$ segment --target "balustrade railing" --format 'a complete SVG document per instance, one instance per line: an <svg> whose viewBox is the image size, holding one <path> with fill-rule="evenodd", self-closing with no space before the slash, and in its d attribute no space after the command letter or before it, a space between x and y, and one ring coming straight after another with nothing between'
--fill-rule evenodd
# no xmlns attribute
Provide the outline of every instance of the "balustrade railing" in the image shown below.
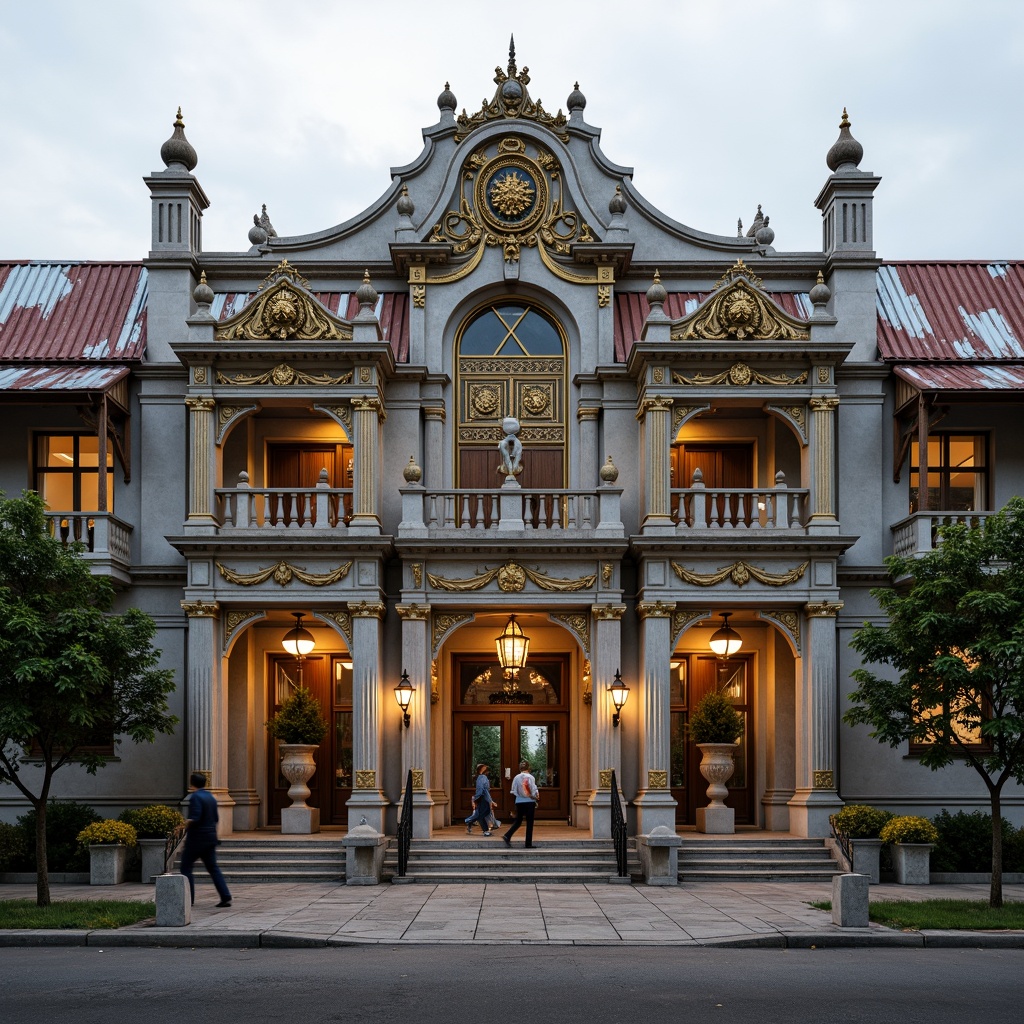
<svg viewBox="0 0 1024 1024"><path fill-rule="evenodd" d="M401 807L399 813L397 832L397 877L406 877L413 830L413 773L409 769Z"/></svg>
<svg viewBox="0 0 1024 1024"><path fill-rule="evenodd" d="M678 530L742 530L747 531L768 530L775 531L801 529L806 525L809 490L805 489L791 489L786 486L784 472L776 473L775 486L767 488L710 488L703 485L701 472L696 470L691 488L671 489L671 513Z"/></svg>
<svg viewBox="0 0 1024 1024"><path fill-rule="evenodd" d="M611 830L613 845L615 850L617 871L619 877L626 877L628 873L627 854L627 827L618 789L615 770L612 768L610 781L611 795Z"/></svg>
<svg viewBox="0 0 1024 1024"><path fill-rule="evenodd" d="M118 519L108 512L67 512L55 511L46 513L51 535L65 544L81 543L88 554L107 555L127 566L131 560L131 537L132 527Z"/></svg>
<svg viewBox="0 0 1024 1024"><path fill-rule="evenodd" d="M352 489L328 487L325 481L312 488L287 488L253 487L249 485L247 474L243 472L235 488L217 488L218 519L224 528L272 530L344 528L352 513Z"/></svg>
<svg viewBox="0 0 1024 1024"><path fill-rule="evenodd" d="M992 512L962 511L917 512L891 526L894 554L900 557L910 557L932 551L940 542L940 527L957 523L977 527L989 516L996 514Z"/></svg>

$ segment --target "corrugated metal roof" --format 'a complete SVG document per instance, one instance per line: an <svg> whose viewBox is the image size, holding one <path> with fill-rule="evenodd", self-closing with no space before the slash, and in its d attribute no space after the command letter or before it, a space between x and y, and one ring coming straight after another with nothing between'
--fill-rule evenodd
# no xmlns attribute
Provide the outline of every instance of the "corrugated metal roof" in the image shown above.
<svg viewBox="0 0 1024 1024"><path fill-rule="evenodd" d="M384 340L390 342L396 362L408 362L410 337L408 292L385 292L380 294L374 311L379 320ZM312 292L314 298L334 314L346 320L353 320L360 309L354 292ZM241 311L248 302L254 297L254 293L216 293L210 312L216 319L225 320Z"/></svg>
<svg viewBox="0 0 1024 1024"><path fill-rule="evenodd" d="M78 366L62 364L0 365L0 391L104 391L131 371L129 367L109 364Z"/></svg>
<svg viewBox="0 0 1024 1024"><path fill-rule="evenodd" d="M146 343L147 272L140 263L86 263L32 262L0 264L0 360L93 361L125 362L142 359Z"/></svg>
<svg viewBox="0 0 1024 1024"><path fill-rule="evenodd" d="M614 338L615 362L625 362L635 340L639 338L650 309L645 293L619 292L615 294ZM678 320L694 312L713 292L670 292L663 308L671 320ZM814 310L806 292L773 292L769 295L788 315L807 320Z"/></svg>
<svg viewBox="0 0 1024 1024"><path fill-rule="evenodd" d="M991 262L954 262L884 263L876 274L877 340L880 357L885 360L1024 360L1024 262Z"/></svg>
<svg viewBox="0 0 1024 1024"><path fill-rule="evenodd" d="M1024 366L1019 365L968 363L918 363L894 366L894 373L920 391L1024 391Z"/></svg>

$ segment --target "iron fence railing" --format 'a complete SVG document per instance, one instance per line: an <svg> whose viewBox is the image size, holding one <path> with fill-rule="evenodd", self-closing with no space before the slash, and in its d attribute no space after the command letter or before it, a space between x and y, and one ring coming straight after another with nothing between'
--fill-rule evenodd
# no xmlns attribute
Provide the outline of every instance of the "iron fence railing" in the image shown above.
<svg viewBox="0 0 1024 1024"><path fill-rule="evenodd" d="M615 851L618 877L627 877L627 828L617 785L616 775L614 769L611 772L611 827L612 839Z"/></svg>
<svg viewBox="0 0 1024 1024"><path fill-rule="evenodd" d="M398 856L397 873L398 877L405 877L407 870L413 830L413 778L411 769L407 776L407 780L397 828L397 849Z"/></svg>
<svg viewBox="0 0 1024 1024"><path fill-rule="evenodd" d="M164 857L164 872L166 873L173 862L174 857L179 847L184 840L187 830L186 826L183 822L175 828L172 832L168 834L165 844Z"/></svg>

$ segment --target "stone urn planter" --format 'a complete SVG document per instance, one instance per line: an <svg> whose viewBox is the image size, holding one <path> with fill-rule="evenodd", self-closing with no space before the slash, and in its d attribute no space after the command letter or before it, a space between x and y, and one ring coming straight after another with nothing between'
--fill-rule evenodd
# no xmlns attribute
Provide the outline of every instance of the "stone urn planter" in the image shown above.
<svg viewBox="0 0 1024 1024"><path fill-rule="evenodd" d="M880 884L880 853L882 845L881 839L848 839L851 852L851 872L868 876L870 884Z"/></svg>
<svg viewBox="0 0 1024 1024"><path fill-rule="evenodd" d="M124 882L130 851L129 847L120 843L98 843L89 845L90 865L90 886L118 885Z"/></svg>
<svg viewBox="0 0 1024 1024"><path fill-rule="evenodd" d="M930 854L935 845L930 843L899 843L892 846L892 855L897 884L906 885L930 885Z"/></svg>
<svg viewBox="0 0 1024 1024"><path fill-rule="evenodd" d="M288 795L292 802L290 807L281 809L281 834L312 834L320 831L320 809L306 805L311 792L307 784L316 771L314 756L319 744L295 743L281 743L280 747L281 757L281 772L290 784Z"/></svg>
<svg viewBox="0 0 1024 1024"><path fill-rule="evenodd" d="M698 747L702 753L702 759L699 766L700 772L709 783L707 794L710 802L707 806L696 810L696 826L698 832L713 834L731 834L735 832L735 817L733 809L725 806L724 801L728 794L726 783L732 776L735 768L735 743L698 743Z"/></svg>
<svg viewBox="0 0 1024 1024"><path fill-rule="evenodd" d="M163 874L165 870L165 859L167 842L166 838L139 838L138 843L141 861L140 874L140 880L142 884L153 884L155 876Z"/></svg>

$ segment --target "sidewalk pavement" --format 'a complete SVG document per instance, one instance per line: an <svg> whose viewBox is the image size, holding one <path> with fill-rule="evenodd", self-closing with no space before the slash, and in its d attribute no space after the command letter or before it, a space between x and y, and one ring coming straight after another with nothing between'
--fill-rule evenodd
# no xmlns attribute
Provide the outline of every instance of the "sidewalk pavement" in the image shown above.
<svg viewBox="0 0 1024 1024"><path fill-rule="evenodd" d="M873 924L863 929L834 926L830 913L812 908L809 902L832 899L829 883L682 883L678 888L590 884L484 884L347 886L339 883L295 883L233 884L233 907L218 911L214 889L205 876L197 879L197 899L190 926L158 929L152 921L115 930L0 930L0 946L62 945L117 946L315 947L366 944L441 944L667 945L721 947L802 948L879 946L1024 948L1024 931L1002 932L953 931L901 932ZM988 898L988 885L871 886L871 899ZM154 899L153 885L126 884L114 887L52 885L52 899ZM35 885L1 884L0 899L35 898ZM1024 901L1024 885L1005 885L1005 900Z"/></svg>

